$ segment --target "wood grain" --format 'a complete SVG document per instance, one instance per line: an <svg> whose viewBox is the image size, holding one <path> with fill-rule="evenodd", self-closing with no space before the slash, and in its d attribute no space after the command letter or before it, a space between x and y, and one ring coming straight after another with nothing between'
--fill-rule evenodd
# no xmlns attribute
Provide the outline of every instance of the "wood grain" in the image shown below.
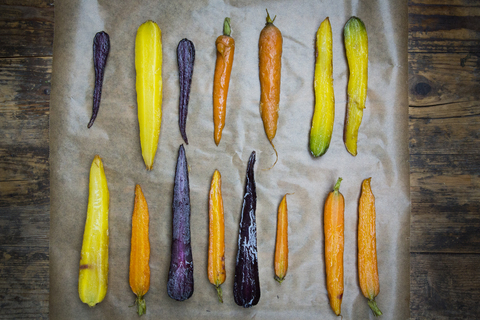
<svg viewBox="0 0 480 320"><path fill-rule="evenodd" d="M5 1L0 4L0 57L13 57L52 56L54 24L54 12L53 3L46 1L16 1L12 4L13 1ZM35 7L29 5L31 4L36 5Z"/></svg>
<svg viewBox="0 0 480 320"><path fill-rule="evenodd" d="M480 66L480 2L463 0L409 0L409 133L411 200L411 289L410 310L412 319L480 319L480 308L478 304L480 296L480 174Z"/></svg>
<svg viewBox="0 0 480 320"><path fill-rule="evenodd" d="M480 52L480 45L478 41L478 34L480 31L480 25L478 21L480 17L480 1L457 0L453 1L445 0L408 0L409 24L409 37L408 48L410 53L426 52L429 53L459 53Z"/></svg>
<svg viewBox="0 0 480 320"><path fill-rule="evenodd" d="M480 314L480 273L480 255L476 254L417 254L413 253L411 256L411 265L416 267L411 272L411 286L410 290L411 294L411 317L414 319L430 319L443 320L450 319L477 319Z"/></svg>
<svg viewBox="0 0 480 320"><path fill-rule="evenodd" d="M53 5L50 1L32 0L11 1L0 0L0 127L2 131L0 142L0 319L48 319L49 283L49 148L49 111L53 34Z"/></svg>

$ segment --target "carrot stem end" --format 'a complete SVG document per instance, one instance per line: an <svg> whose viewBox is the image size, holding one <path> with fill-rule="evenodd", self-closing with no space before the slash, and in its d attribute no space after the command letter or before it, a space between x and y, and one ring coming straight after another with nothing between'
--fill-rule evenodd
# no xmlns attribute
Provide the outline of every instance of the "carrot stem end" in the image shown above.
<svg viewBox="0 0 480 320"><path fill-rule="evenodd" d="M373 299L368 301L368 304L374 315L375 316L381 316L383 314L378 307L375 300Z"/></svg>

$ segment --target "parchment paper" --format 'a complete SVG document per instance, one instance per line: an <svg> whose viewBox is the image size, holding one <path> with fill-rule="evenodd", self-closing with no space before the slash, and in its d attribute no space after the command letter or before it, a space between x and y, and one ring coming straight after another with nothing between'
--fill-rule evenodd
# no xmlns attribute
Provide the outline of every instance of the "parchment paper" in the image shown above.
<svg viewBox="0 0 480 320"><path fill-rule="evenodd" d="M386 319L407 319L409 315L409 192L407 126L407 3L394 1L238 1L234 0L170 1L65 1L56 1L52 100L50 117L51 147L50 318L55 319L137 319L133 294L128 284L131 226L135 183L141 184L150 208L151 286L146 298L147 312L143 319L247 319L335 319L327 298L324 262L323 207L325 198L339 176L344 178L340 190L346 198L345 221L345 288L342 307L343 319L374 319L358 285L356 246L359 196L363 179L372 177L372 188L376 197L378 265L381 291L376 300ZM197 48L187 123L188 144L186 151L190 168L191 224L195 287L194 295L188 301L178 302L168 298L166 287L170 259L173 179L178 148L182 141L178 126L178 103L179 91L176 48L182 37L192 40ZM91 309L78 298L79 259L87 209L89 169L95 153L103 158L110 194L109 229L109 287L104 301ZM137 27L148 19L156 21L162 31L163 53L163 111L161 133L153 170L147 173L141 156L135 90L134 45ZM233 283L239 224L247 160L252 150L256 150L257 221L261 295L259 305L248 309L237 306L233 300ZM352 14L365 21L369 40L369 77L367 102L359 135L358 156L352 157L346 150L342 140L345 112L348 71L343 42L343 26ZM315 34L320 24L328 15L332 24L336 110L333 135L329 151L317 160L310 156L308 142L314 103L313 83ZM269 171L260 170L271 166L276 158L266 137L259 113L258 38L266 18L265 7L276 18L275 24L283 33L282 83L278 130L274 141L279 154L278 164ZM207 280L208 192L214 168L222 172L225 215L227 280L223 285L224 304L218 302L215 289ZM223 19L230 16L236 49L228 99L226 124L220 145L216 147L213 139L212 92L215 58L215 38L222 33ZM274 280L273 265L277 209L284 193L295 193L288 197L289 223L289 268L286 280L280 285ZM105 75L100 112L92 128L86 129L91 115L94 80L92 44L95 33L102 30L110 34L111 48Z"/></svg>

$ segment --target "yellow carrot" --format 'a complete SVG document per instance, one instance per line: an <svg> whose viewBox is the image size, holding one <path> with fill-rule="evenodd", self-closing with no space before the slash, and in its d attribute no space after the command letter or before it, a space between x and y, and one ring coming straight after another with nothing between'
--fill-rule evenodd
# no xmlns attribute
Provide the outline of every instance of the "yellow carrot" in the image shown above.
<svg viewBox="0 0 480 320"><path fill-rule="evenodd" d="M328 16L321 24L317 32L316 39L316 57L314 85L315 93L315 111L313 116L310 134L310 150L313 156L318 157L324 154L329 147L333 130L335 110L335 104L333 83L332 40L332 31Z"/></svg>
<svg viewBox="0 0 480 320"><path fill-rule="evenodd" d="M108 280L108 246L109 242L108 229L109 193L102 160L97 154L92 163L90 171L89 192L87 215L82 246L79 273L78 290L81 301L92 307L103 300L107 292Z"/></svg>
<svg viewBox="0 0 480 320"><path fill-rule="evenodd" d="M357 148L358 132L362 119L367 95L368 73L368 38L366 29L364 24L358 17L353 17L349 19L344 28L344 34L346 53L349 69L349 77L347 93L348 97L347 112L345 121L344 136L344 142L348 152L354 156L357 156Z"/></svg>
<svg viewBox="0 0 480 320"><path fill-rule="evenodd" d="M156 23L150 20L142 24L138 29L135 42L135 55L136 85L140 139L143 159L148 170L152 169L158 144L161 124L162 111L161 107L162 101L162 54L161 31Z"/></svg>

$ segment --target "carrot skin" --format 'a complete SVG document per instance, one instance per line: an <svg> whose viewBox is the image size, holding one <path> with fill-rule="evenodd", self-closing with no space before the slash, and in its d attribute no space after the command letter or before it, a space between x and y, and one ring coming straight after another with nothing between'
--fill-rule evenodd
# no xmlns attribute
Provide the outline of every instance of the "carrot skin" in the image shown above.
<svg viewBox="0 0 480 320"><path fill-rule="evenodd" d="M140 185L137 184L135 190L135 200L134 209L132 217L132 232L131 243L130 264L129 283L132 290L137 297L135 303L137 306L137 313L141 315L146 313L146 304L143 296L148 292L150 284L150 269L149 265L150 255L149 228L149 217L148 206Z"/></svg>
<svg viewBox="0 0 480 320"><path fill-rule="evenodd" d="M340 183L343 179L339 178L335 186L334 191L330 192L325 203L324 210L324 223L325 245L325 256L327 287L328 295L331 307L337 316L341 314L341 304L343 296L344 287L343 266L344 238L344 197L339 191Z"/></svg>
<svg viewBox="0 0 480 320"><path fill-rule="evenodd" d="M261 30L259 41L259 68L261 92L260 103L260 111L266 134L270 142L273 140L276 134L280 97L281 75L281 63L283 40L281 32L273 23L268 16L266 26Z"/></svg>
<svg viewBox="0 0 480 320"><path fill-rule="evenodd" d="M288 267L288 211L287 206L286 195L285 194L278 208L277 220L277 224L276 243L274 265L275 270L275 274L274 279L281 284L285 277L287 273Z"/></svg>
<svg viewBox="0 0 480 320"><path fill-rule="evenodd" d="M376 218L375 205L375 198L371 189L371 177L363 181L362 186L362 190L359 202L358 244L358 267L360 287L364 296L369 300L368 303L375 316L383 315L378 308L374 299L378 295L380 290L377 264L376 241L376 229L375 222Z"/></svg>
<svg viewBox="0 0 480 320"><path fill-rule="evenodd" d="M230 18L225 18L224 35L219 36L216 40L215 44L217 49L216 54L216 63L214 76L213 95L214 132L214 140L217 146L220 142L222 136L222 132L225 125L226 108L231 72L233 64L235 47L235 40L230 35Z"/></svg>
<svg viewBox="0 0 480 320"><path fill-rule="evenodd" d="M221 176L218 170L215 170L212 178L209 196L209 238L208 261L208 280L214 285L217 290L218 297L220 302L223 303L221 286L224 282L226 277L225 264L225 247L224 224L224 217L223 202L221 190Z"/></svg>
<svg viewBox="0 0 480 320"><path fill-rule="evenodd" d="M93 97L93 101L92 116L86 128L90 128L93 124L98 114L99 110L102 90L104 75L106 67L106 64L110 48L110 43L109 36L106 32L102 31L95 34L93 45L93 54L95 77L95 83Z"/></svg>
<svg viewBox="0 0 480 320"><path fill-rule="evenodd" d="M186 133L186 123L188 111L188 106L190 94L195 58L195 48L193 42L185 38L180 41L177 47L177 61L179 72L180 93L179 100L179 126L182 137L186 144L188 145L188 139Z"/></svg>
<svg viewBox="0 0 480 320"><path fill-rule="evenodd" d="M257 199L256 192L256 188L254 176L254 168L256 153L253 151L248 161L241 217L239 229L238 246L236 258L236 262L233 291L236 304L245 308L252 307L258 303L261 295L259 277L257 239L256 216L256 205Z"/></svg>
<svg viewBox="0 0 480 320"><path fill-rule="evenodd" d="M172 226L172 235L171 258L170 267L168 275L167 292L170 297L178 301L182 301L191 297L194 291L194 270L191 244L190 221L191 210L190 201L190 195L188 171L188 165L183 144L179 148L176 168L174 186L172 207L173 211Z"/></svg>

